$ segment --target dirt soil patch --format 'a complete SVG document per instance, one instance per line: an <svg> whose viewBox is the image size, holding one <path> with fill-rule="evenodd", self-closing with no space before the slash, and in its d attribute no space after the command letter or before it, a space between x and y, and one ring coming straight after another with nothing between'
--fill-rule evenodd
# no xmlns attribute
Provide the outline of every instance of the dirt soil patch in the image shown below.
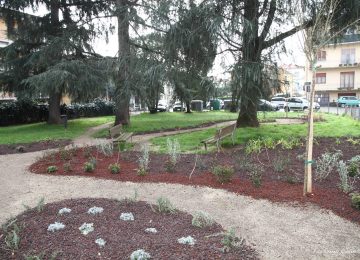
<svg viewBox="0 0 360 260"><path fill-rule="evenodd" d="M258 259L257 255L253 249L243 243L236 248L227 252L222 252L223 245L221 242L224 230L217 224L203 228L192 227L192 216L178 211L173 214L158 213L152 210L156 207L143 202L120 201L105 199L76 199L47 204L41 212L36 209L29 210L17 217L16 224L22 229L19 233L20 240L19 249L14 251L6 249L3 238L0 242L0 259L21 259L25 256L41 256L41 259L50 259L51 255L56 254L56 259L129 259L132 252L141 249L150 254L151 259ZM79 227L84 223L93 223L94 230L86 235L81 234ZM48 226L56 221L65 225L64 229L52 232L47 230ZM195 245L185 245L178 243L178 239L189 236L195 238ZM103 208L103 212L95 215L87 214L88 209L95 206ZM133 213L134 221L125 221L120 219L121 213ZM70 213L59 215L59 210L66 207L71 209ZM101 238L107 243L102 247L98 246L94 241ZM155 228L158 233L149 233L144 230L148 228ZM7 235L0 233L0 237Z"/></svg>
<svg viewBox="0 0 360 260"><path fill-rule="evenodd" d="M313 203L323 208L331 210L338 215L354 222L360 223L360 211L351 206L349 194L342 192L339 188L340 179L336 171L330 173L328 178L323 181L314 181L313 196L303 197L303 187L302 183L304 168L304 160L298 158L305 153L305 144L290 150L286 150L279 147L273 150L262 151L259 155L246 156L242 146L216 153L201 155L186 154L181 156L180 160L177 164L174 172L168 172L166 168L167 155L151 153L149 170L146 176L137 176L138 160L140 153L136 152L127 152L121 153L119 162L121 166L121 174L111 174L108 167L117 161L117 153L110 157L103 156L94 149L90 152L92 157L97 158L96 170L91 173L84 172L84 163L89 161L89 153L83 149L76 150L69 161L61 160L59 153L44 158L38 161L29 168L32 173L47 174L47 167L54 165L59 169L53 175L75 175L116 180L120 181L177 183L186 185L205 186L223 189L257 198L267 199L276 202L294 202L303 206L307 203ZM359 155L359 145L350 143L344 138L335 140L331 138L322 138L316 140L314 148L314 159L320 157L324 152L329 151L341 150L343 154L342 160L348 160L354 156ZM229 165L234 168L235 173L230 183L220 184L211 172L212 168L217 165ZM249 177L249 163L262 167L264 171L262 175L260 187L254 187ZM280 171L275 169L275 164L282 162L284 168ZM360 192L360 180L355 183L354 189ZM196 162L196 166L191 178L189 177Z"/></svg>
<svg viewBox="0 0 360 260"><path fill-rule="evenodd" d="M0 155L10 154L21 153L25 153L38 151L50 149L53 149L66 146L72 143L72 141L70 140L51 140L47 141L42 141L30 143L8 144L0 144Z"/></svg>

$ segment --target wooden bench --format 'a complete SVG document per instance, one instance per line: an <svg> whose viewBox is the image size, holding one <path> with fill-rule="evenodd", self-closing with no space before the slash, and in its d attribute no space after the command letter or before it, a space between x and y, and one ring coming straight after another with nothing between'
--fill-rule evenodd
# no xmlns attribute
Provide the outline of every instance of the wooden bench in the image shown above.
<svg viewBox="0 0 360 260"><path fill-rule="evenodd" d="M132 137L133 133L131 132L124 132L121 124L119 124L109 129L109 133L111 138L113 142L114 143L116 144L121 142L125 142L130 139L131 139L132 142Z"/></svg>
<svg viewBox="0 0 360 260"><path fill-rule="evenodd" d="M218 152L219 152L220 148L220 141L224 138L231 135L233 146L234 144L234 135L236 128L236 124L234 124L218 129L216 132L214 136L207 139L201 141L201 143L203 143L205 147L205 150L207 150L207 145L212 143L216 143Z"/></svg>

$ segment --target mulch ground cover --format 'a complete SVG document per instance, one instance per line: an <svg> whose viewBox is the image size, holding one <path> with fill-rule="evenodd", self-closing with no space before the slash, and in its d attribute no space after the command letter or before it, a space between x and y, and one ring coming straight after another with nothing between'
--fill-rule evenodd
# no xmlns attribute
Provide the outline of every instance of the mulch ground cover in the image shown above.
<svg viewBox="0 0 360 260"><path fill-rule="evenodd" d="M105 199L76 199L46 204L42 210L32 209L25 212L16 218L16 224L21 230L17 233L20 239L18 250L11 250L4 244L4 239L0 239L0 259L23 259L30 256L39 258L28 258L32 259L130 259L131 254L135 251L141 249L150 254L151 259L258 259L256 252L251 248L243 243L239 244L237 248L224 252L222 242L224 231L221 226L215 223L209 227L199 228L192 225L192 216L178 211L172 214L168 213L158 213L156 205L151 206L146 203L126 200L120 201ZM92 223L94 230L86 235L82 234L78 228L84 223ZM177 239L190 236L195 239L195 245L180 244ZM48 230L48 226L56 222L64 224L65 228L53 232ZM132 213L135 220L127 221L120 219L121 213ZM88 210L94 206L103 208L102 212L95 215L89 214ZM13 226L6 231L0 234L3 238L14 230ZM60 215L59 210L67 207L71 212ZM100 238L104 240L105 246L100 246L94 242ZM145 232L149 228L155 228L157 233Z"/></svg>
<svg viewBox="0 0 360 260"><path fill-rule="evenodd" d="M305 153L305 142L301 146L288 150L278 147L272 150L264 150L259 154L254 154L250 156L245 156L244 146L227 149L219 153L213 153L201 155L187 154L182 155L173 172L168 172L166 166L168 155L151 153L148 174L140 177L137 173L139 152L120 152L119 161L122 171L118 174L111 174L108 168L110 164L117 163L117 153L110 157L105 156L93 149L91 151L91 156L97 158L96 170L90 173L84 172L84 163L88 161L90 155L89 148L78 149L66 160L61 159L58 153L41 159L30 167L31 172L42 174L47 174L47 167L56 165L58 170L53 175L75 175L116 180L120 181L178 183L186 185L203 186L225 189L240 194L262 199L266 199L275 202L293 202L300 206L304 206L308 203L312 203L329 210L342 217L360 224L360 211L352 207L349 195L339 189L340 178L336 170L330 173L328 178L322 181L313 181L313 195L303 197L303 190L304 160L299 157ZM351 143L345 138L338 139L328 138L318 138L315 143L313 155L315 159L327 151L341 150L343 154L341 159L345 161L360 154L360 145ZM231 165L236 172L229 183L221 184L211 172L213 167L219 165ZM263 167L264 171L262 175L260 187L255 187L249 177L249 164ZM284 163L282 171L275 170L274 164ZM360 179L355 184L355 191L360 191ZM196 160L196 166L194 170Z"/></svg>
<svg viewBox="0 0 360 260"><path fill-rule="evenodd" d="M21 153L33 152L38 151L50 149L53 149L66 146L70 144L71 144L72 140L60 140L52 141L48 140L50 141L44 141L29 143L9 144L0 144L0 155L10 154Z"/></svg>

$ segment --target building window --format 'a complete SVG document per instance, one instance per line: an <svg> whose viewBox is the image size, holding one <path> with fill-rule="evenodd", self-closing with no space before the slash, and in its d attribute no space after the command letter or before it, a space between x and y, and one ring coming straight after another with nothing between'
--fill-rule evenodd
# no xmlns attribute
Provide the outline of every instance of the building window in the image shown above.
<svg viewBox="0 0 360 260"><path fill-rule="evenodd" d="M355 73L353 72L341 72L340 75L340 88L354 88L354 77Z"/></svg>
<svg viewBox="0 0 360 260"><path fill-rule="evenodd" d="M318 73L316 74L315 83L318 84L325 84L326 82L326 73Z"/></svg>
<svg viewBox="0 0 360 260"><path fill-rule="evenodd" d="M355 49L353 48L351 49L342 49L341 52L341 63L344 64L350 64L355 63Z"/></svg>
<svg viewBox="0 0 360 260"><path fill-rule="evenodd" d="M326 51L318 51L317 54L317 60L320 61L326 61Z"/></svg>

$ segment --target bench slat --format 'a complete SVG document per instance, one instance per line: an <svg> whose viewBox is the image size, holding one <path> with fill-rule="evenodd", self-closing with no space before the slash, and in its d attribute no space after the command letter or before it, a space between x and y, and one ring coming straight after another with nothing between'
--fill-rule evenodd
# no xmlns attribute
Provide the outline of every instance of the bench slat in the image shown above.
<svg viewBox="0 0 360 260"><path fill-rule="evenodd" d="M234 144L234 138L233 136L236 129L236 124L233 124L217 130L214 136L207 139L201 141L202 144L203 142L205 146L205 150L207 150L207 144L213 143L217 143L218 149L219 152L219 141L223 139L228 136L232 136L232 140Z"/></svg>

